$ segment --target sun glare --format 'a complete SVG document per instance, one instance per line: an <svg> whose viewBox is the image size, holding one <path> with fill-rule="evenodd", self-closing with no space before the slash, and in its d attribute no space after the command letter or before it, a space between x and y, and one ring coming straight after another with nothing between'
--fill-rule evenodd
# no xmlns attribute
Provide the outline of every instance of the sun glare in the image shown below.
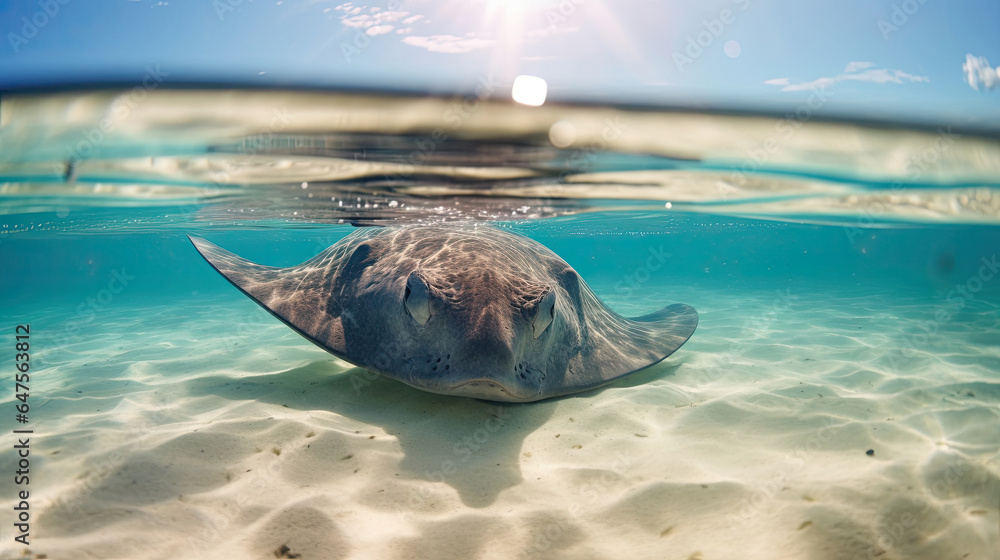
<svg viewBox="0 0 1000 560"><path fill-rule="evenodd" d="M525 105L534 106L539 106L543 104L545 100L547 92L547 84L545 80L539 77L526 75L520 75L515 78L512 87L512 98L517 102Z"/></svg>

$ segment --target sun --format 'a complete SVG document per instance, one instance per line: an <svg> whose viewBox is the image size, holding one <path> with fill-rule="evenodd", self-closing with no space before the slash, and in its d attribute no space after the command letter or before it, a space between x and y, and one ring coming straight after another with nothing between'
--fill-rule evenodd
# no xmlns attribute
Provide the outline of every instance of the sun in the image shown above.
<svg viewBox="0 0 1000 560"><path fill-rule="evenodd" d="M483 66L483 74L510 86L518 75L527 74L542 77L553 87L555 76L546 75L552 64L532 62L540 60L551 60L553 52L572 52L571 46L585 40L603 43L626 70L647 80L660 76L650 61L650 54L639 47L634 36L621 23L621 15L605 0L451 0L440 5L437 16L456 25L465 32L450 32L454 35L490 41L493 46L489 53L489 64Z"/></svg>

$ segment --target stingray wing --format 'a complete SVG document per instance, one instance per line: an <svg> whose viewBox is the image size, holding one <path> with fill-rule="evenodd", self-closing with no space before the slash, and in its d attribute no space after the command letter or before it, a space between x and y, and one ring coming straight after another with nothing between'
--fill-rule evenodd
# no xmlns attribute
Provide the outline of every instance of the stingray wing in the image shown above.
<svg viewBox="0 0 1000 560"><path fill-rule="evenodd" d="M600 386L658 363L672 354L691 337L698 324L698 314L693 307L683 304L670 305L654 313L634 318L622 317L609 309L586 287L583 294L585 322L580 352L570 363L560 393L565 394Z"/></svg>
<svg viewBox="0 0 1000 560"><path fill-rule="evenodd" d="M337 272L352 244L348 242L336 244L307 262L294 267L282 268L263 266L242 258L203 239L189 236L192 243L209 264L231 283L277 318L313 342L341 358L346 359L344 337L340 314L334 295Z"/></svg>
<svg viewBox="0 0 1000 560"><path fill-rule="evenodd" d="M672 332L672 336L677 334L686 333L675 346L670 349L670 354L674 351L688 339L697 327L699 318L697 312L692 306L678 303L670 305L656 312L642 316L627 319L632 322L657 324L662 328L669 328Z"/></svg>

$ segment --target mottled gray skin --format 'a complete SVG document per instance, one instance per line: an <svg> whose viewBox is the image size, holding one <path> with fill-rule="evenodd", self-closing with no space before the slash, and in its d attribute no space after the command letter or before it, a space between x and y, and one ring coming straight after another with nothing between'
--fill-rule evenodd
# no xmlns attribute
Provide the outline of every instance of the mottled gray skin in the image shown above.
<svg viewBox="0 0 1000 560"><path fill-rule="evenodd" d="M486 226L409 226L359 229L309 261L289 269L256 265L199 238L190 239L206 260L239 289L305 337L344 360L426 391L498 401L526 402L579 392L597 387L661 361L680 347L694 332L699 318L692 307L678 303L639 318L624 318L609 310L565 261L540 244L526 237Z"/></svg>

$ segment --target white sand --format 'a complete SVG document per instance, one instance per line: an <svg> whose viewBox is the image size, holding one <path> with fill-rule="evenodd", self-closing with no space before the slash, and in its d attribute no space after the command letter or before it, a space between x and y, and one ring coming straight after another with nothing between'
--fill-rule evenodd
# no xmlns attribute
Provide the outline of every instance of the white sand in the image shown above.
<svg viewBox="0 0 1000 560"><path fill-rule="evenodd" d="M237 292L166 302L145 311L109 306L85 333L62 348L45 347L46 333L65 331L61 310L32 311L37 333L32 418L32 552L49 558L210 559L606 558L749 559L997 559L1000 555L1000 317L995 306L976 301L923 340L917 322L932 319L939 300L796 293L792 300L770 290L747 294L686 287L642 292L651 302L684 301L700 309L701 325L692 340L666 362L610 387L575 397L526 405L500 405L425 393L353 368L309 344ZM2 485L3 557L18 557L9 528L13 486ZM628 313L655 307L636 298L609 297L610 305ZM4 478L15 468L9 448L0 458Z"/></svg>

